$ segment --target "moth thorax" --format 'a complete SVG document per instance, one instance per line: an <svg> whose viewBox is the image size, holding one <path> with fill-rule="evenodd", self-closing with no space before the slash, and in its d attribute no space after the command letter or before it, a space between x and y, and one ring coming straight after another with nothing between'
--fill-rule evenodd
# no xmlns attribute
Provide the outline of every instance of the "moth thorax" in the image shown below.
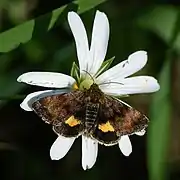
<svg viewBox="0 0 180 180"><path fill-rule="evenodd" d="M88 130L92 128L96 120L98 113L99 108L99 104L95 103L88 103L86 106L86 113L85 122L85 126Z"/></svg>

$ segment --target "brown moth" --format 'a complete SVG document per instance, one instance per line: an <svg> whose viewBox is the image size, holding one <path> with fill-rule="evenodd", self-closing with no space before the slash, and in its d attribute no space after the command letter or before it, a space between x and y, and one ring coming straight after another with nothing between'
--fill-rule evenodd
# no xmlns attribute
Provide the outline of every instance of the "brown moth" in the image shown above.
<svg viewBox="0 0 180 180"><path fill-rule="evenodd" d="M97 140L101 144L108 146L112 145L117 144L122 135L130 135L140 131L146 128L148 124L148 118L144 115L135 109L123 103L119 100L113 97L107 95L102 92L99 88L97 84L93 83L88 90L75 90L71 92L62 94L57 94L49 96L44 97L39 99L32 104L33 109L37 114L40 117L47 123L51 124L55 133L67 137L76 137L82 134Z"/></svg>

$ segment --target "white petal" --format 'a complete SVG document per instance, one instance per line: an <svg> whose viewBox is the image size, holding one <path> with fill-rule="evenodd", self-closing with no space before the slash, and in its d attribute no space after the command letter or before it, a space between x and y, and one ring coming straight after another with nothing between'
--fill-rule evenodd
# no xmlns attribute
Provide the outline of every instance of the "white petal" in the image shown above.
<svg viewBox="0 0 180 180"><path fill-rule="evenodd" d="M36 101L44 97L45 97L53 95L65 93L70 92L70 90L69 89L66 89L62 90L53 90L39 91L32 93L31 93L28 95L26 97L20 105L20 107L26 111L32 111L32 104Z"/></svg>
<svg viewBox="0 0 180 180"><path fill-rule="evenodd" d="M111 95L119 95L132 94L145 93L149 93L157 91L160 89L160 85L158 83L156 79L150 76L135 76L137 77L132 77L124 79L116 83L112 83L100 85L101 90L105 93Z"/></svg>
<svg viewBox="0 0 180 180"><path fill-rule="evenodd" d="M71 147L74 142L75 139L77 139L73 137L71 138L64 137L59 135L57 139L55 141L51 147L50 152L50 156L52 160L58 160L62 158L67 154Z"/></svg>
<svg viewBox="0 0 180 180"><path fill-rule="evenodd" d="M107 50L109 37L109 22L107 17L106 14L99 11L96 12L96 13L94 22L93 27L91 44L90 51L90 59L88 62L88 71L91 75L95 75L100 67L105 58Z"/></svg>
<svg viewBox="0 0 180 180"><path fill-rule="evenodd" d="M139 136L143 136L146 132L144 128L143 130L140 131L135 133L135 134Z"/></svg>
<svg viewBox="0 0 180 180"><path fill-rule="evenodd" d="M83 70L87 71L87 63L89 56L89 48L87 34L83 23L81 19L77 13L73 12L69 12L68 15L68 21L74 37L76 45L78 59L79 61L80 70L83 74L84 73Z"/></svg>
<svg viewBox="0 0 180 180"><path fill-rule="evenodd" d="M18 77L17 81L19 82L23 82L28 84L33 85L45 87L58 88L69 87L73 86L72 85L75 81L75 79L70 76L61 73L45 72L27 72L29 73L25 73Z"/></svg>
<svg viewBox="0 0 180 180"><path fill-rule="evenodd" d="M86 170L92 168L96 161L98 150L98 143L90 138L85 136L82 136L82 166L84 170Z"/></svg>
<svg viewBox="0 0 180 180"><path fill-rule="evenodd" d="M128 57L128 60L123 61L115 66L106 71L97 78L99 79L97 79L99 83L103 83L110 82L110 81L114 82L129 76L135 73L144 67L147 62L147 52L143 51L138 51L132 54Z"/></svg>
<svg viewBox="0 0 180 180"><path fill-rule="evenodd" d="M125 135L124 137L123 135L119 141L119 147L121 151L125 156L129 156L131 154L132 150L132 146L129 138L128 135Z"/></svg>

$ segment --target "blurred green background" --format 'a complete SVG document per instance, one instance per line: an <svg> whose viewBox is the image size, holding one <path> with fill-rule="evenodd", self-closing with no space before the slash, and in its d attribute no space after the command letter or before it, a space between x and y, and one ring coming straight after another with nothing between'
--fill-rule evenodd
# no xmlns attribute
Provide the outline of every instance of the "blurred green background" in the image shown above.
<svg viewBox="0 0 180 180"><path fill-rule="evenodd" d="M49 1L37 0L0 0L0 168L0 179L11 180L32 180L41 179L45 180L72 179L87 179L94 180L98 179L145 180L165 180L169 179L176 180L180 180L180 123L179 119L180 93L180 9L178 1L168 0L138 0L132 1L128 0L124 1L112 0L79 0L75 1L65 0L53 0ZM51 161L49 155L50 148L56 137L50 126L41 121L33 112L26 112L19 107L19 105L27 94L39 90L43 90L43 88L22 84L16 82L17 77L23 73L29 71L53 71L69 74L71 68L72 62L77 60L73 36L67 23L67 12L71 10L78 11L84 22L90 38L94 16L97 9L106 13L110 22L110 38L108 52L106 59L116 56L114 63L115 64L125 59L132 53L138 50L146 50L148 53L148 65L137 74L150 75L156 77L159 81L162 89L156 93L141 95L135 95L122 99L132 106L146 114L149 118L150 122L147 134L143 137L133 136L130 137L133 148L132 154L128 157L124 157L117 146L109 147L99 146L98 158L95 165L91 170L83 171L81 164L81 139L76 140L68 154L61 161Z"/></svg>

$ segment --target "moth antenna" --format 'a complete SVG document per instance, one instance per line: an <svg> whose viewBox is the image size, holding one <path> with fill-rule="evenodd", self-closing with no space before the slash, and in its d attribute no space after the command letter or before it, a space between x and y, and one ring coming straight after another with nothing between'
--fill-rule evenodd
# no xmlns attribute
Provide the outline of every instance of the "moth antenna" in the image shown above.
<svg viewBox="0 0 180 180"><path fill-rule="evenodd" d="M93 85L95 82L95 81L93 77L90 73L85 70L81 70L87 73L93 81Z"/></svg>

